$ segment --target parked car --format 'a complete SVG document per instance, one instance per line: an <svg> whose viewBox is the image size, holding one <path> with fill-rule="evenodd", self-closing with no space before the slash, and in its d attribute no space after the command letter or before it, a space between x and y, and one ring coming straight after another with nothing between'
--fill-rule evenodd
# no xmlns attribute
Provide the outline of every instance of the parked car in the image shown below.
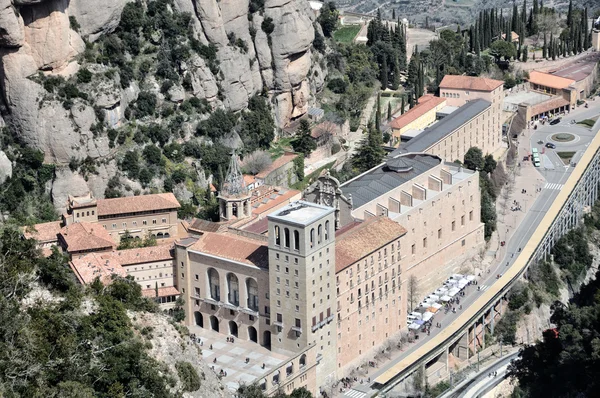
<svg viewBox="0 0 600 398"><path fill-rule="evenodd" d="M550 125L555 125L559 123L560 123L561 119L562 118L557 118L553 119L551 122L550 120Z"/></svg>
<svg viewBox="0 0 600 398"><path fill-rule="evenodd" d="M556 145L552 143L549 142L545 144L546 149L547 148L554 149L556 148Z"/></svg>

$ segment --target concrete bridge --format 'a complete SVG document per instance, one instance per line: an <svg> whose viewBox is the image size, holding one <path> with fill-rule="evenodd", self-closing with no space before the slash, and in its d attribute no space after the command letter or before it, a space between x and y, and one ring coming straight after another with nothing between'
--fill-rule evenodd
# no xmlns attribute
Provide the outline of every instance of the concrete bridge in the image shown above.
<svg viewBox="0 0 600 398"><path fill-rule="evenodd" d="M363 390L362 397L382 395L407 381L414 372L421 369L425 378L444 379L450 370L449 360L450 354L465 361L472 358L477 351L486 347L486 333L494 334L495 324L501 316L506 306L506 294L520 278L527 278L527 272L530 265L547 258L558 239L580 224L587 209L591 207L597 199L600 182L600 135L597 134L600 129L600 119L591 130L596 134L592 141L560 191L554 199L537 225L528 225L535 229L512 264L490 288L481 293L471 305L438 334L396 363L377 375L372 384Z"/></svg>

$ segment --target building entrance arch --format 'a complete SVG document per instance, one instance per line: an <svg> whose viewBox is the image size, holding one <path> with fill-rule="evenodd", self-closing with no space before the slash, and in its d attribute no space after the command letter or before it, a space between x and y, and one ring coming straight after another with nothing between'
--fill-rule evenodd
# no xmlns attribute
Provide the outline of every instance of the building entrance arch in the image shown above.
<svg viewBox="0 0 600 398"><path fill-rule="evenodd" d="M219 332L219 322L217 317L213 315L214 316L210 316L210 321L211 329L217 332Z"/></svg>
<svg viewBox="0 0 600 398"><path fill-rule="evenodd" d="M194 314L195 320L195 324L198 326L203 328L204 327L203 322L203 318L202 314L198 311L197 310Z"/></svg>
<svg viewBox="0 0 600 398"><path fill-rule="evenodd" d="M262 345L267 348L270 349L271 347L271 332L269 331L265 331L263 334L263 340Z"/></svg>
<svg viewBox="0 0 600 398"><path fill-rule="evenodd" d="M238 337L238 326L236 322L234 321L229 321L229 332L232 336L237 337Z"/></svg>
<svg viewBox="0 0 600 398"><path fill-rule="evenodd" d="M253 326L249 326L251 327L248 327L248 336L249 340L254 342L256 343L258 342L257 337L257 331Z"/></svg>

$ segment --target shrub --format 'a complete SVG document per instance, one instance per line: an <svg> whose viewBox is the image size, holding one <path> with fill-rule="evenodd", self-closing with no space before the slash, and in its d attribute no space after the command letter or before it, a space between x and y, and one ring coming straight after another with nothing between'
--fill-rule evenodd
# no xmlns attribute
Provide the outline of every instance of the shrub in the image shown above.
<svg viewBox="0 0 600 398"><path fill-rule="evenodd" d="M149 145L144 148L143 152L143 156L146 161L151 164L157 165L160 164L161 158L161 150L157 147L154 145Z"/></svg>
<svg viewBox="0 0 600 398"><path fill-rule="evenodd" d="M86 68L81 68L77 73L77 82L80 83L87 83L91 82L93 74Z"/></svg>
<svg viewBox="0 0 600 398"><path fill-rule="evenodd" d="M196 370L189 362L183 361L178 361L175 365L179 378L182 383L183 387L183 391L191 392L196 391L200 388L201 384L200 378Z"/></svg>
<svg viewBox="0 0 600 398"><path fill-rule="evenodd" d="M327 85L328 88L332 91L337 94L341 94L345 93L348 86L348 83L342 78L337 77L339 78L334 78L329 81Z"/></svg>
<svg viewBox="0 0 600 398"><path fill-rule="evenodd" d="M157 100L155 95L147 91L144 91L140 93L136 102L137 114L138 117L150 116L155 113Z"/></svg>
<svg viewBox="0 0 600 398"><path fill-rule="evenodd" d="M80 28L80 25L77 20L75 16L69 16L69 19L70 27L73 31L78 32L79 32Z"/></svg>
<svg viewBox="0 0 600 398"><path fill-rule="evenodd" d="M272 160L268 151L259 150L249 154L244 157L242 166L244 171L247 173L255 175L272 164Z"/></svg>
<svg viewBox="0 0 600 398"><path fill-rule="evenodd" d="M261 29L268 35L269 35L274 31L275 27L273 20L271 17L265 17L262 23L261 24Z"/></svg>

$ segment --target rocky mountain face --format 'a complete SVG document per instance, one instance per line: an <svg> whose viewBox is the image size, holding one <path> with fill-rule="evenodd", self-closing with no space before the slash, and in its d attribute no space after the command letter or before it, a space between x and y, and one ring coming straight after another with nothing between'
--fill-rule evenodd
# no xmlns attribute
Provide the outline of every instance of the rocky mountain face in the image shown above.
<svg viewBox="0 0 600 398"><path fill-rule="evenodd" d="M111 147L105 130L96 128L100 122L108 129L122 127L132 121L125 118L129 108L142 90L156 94L159 103L166 102L177 104L192 97L207 101L212 109L222 108L233 111L245 110L252 96L262 93L268 96L278 127L284 127L292 119L305 114L312 93L322 87L324 75L311 49L314 36L314 16L306 0L216 0L165 0L174 11L190 14L193 36L203 45L216 49L217 68L195 52L179 67L188 82L187 87L176 84L165 92L153 76L140 80L132 79L128 85L123 85L122 71L117 68L116 76L111 75L106 65L85 62L84 52L96 42L117 29L127 0L104 0L100 3L87 0L0 0L0 74L1 94L0 109L3 121L21 141L44 152L46 162L57 164L57 175L51 188L55 203L61 202L68 192L75 194L91 189L98 198L103 196L106 183L117 171L115 156L120 149ZM65 100L49 94L48 87L43 84L51 77L60 76L71 80L84 64L96 76L109 76L78 84L77 88L83 95L69 96L69 106L65 106ZM95 172L85 178L65 166L74 159L91 159L96 163ZM181 129L191 131L205 115L196 120L187 120ZM147 0L139 3L142 8L155 0ZM158 33L154 43L159 46L162 39Z"/></svg>

